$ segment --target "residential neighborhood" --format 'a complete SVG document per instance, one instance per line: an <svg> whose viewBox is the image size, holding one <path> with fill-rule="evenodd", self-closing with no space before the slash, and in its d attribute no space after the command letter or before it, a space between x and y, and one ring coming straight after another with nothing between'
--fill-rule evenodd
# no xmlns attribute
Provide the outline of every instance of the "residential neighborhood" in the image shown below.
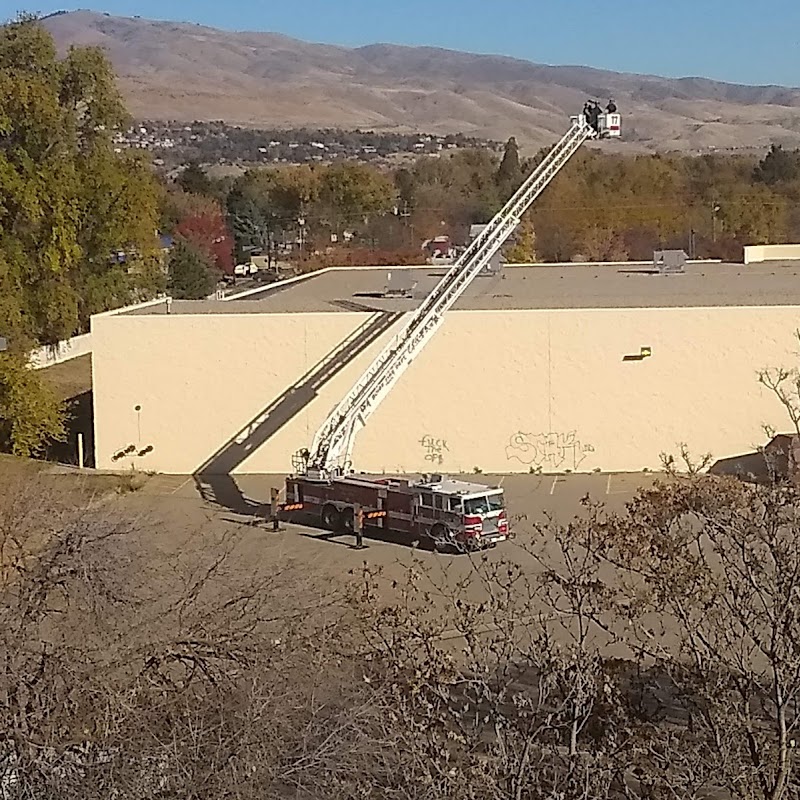
<svg viewBox="0 0 800 800"><path fill-rule="evenodd" d="M117 153L129 148L152 152L157 166L172 166L194 160L220 165L331 163L342 159L377 163L422 155L433 155L457 150L480 147L495 151L501 149L501 144L462 135L402 134L355 130L260 130L228 125L222 122L196 122L189 124L173 122L141 121L127 130L113 135Z"/></svg>

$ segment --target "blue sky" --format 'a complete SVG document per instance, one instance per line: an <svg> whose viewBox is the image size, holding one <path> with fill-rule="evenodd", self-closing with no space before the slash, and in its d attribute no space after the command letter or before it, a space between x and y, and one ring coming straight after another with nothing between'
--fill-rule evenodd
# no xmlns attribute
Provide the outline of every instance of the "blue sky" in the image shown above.
<svg viewBox="0 0 800 800"><path fill-rule="evenodd" d="M226 29L276 31L307 40L349 45L383 42L437 46L477 52L499 53L550 64L578 64L618 70L676 76L697 75L744 83L774 83L800 87L800 0L773 0L769 3L749 0L530 0L202 0L99 0L94 9L114 14L196 22ZM0 17L10 17L21 8L40 13L82 7L45 0L0 0Z"/></svg>

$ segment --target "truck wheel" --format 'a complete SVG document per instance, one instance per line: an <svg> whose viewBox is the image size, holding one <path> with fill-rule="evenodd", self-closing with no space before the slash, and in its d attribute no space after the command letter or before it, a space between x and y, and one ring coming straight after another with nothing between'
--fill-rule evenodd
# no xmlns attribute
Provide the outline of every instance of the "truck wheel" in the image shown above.
<svg viewBox="0 0 800 800"><path fill-rule="evenodd" d="M337 530L340 524L340 515L338 509L332 505L327 505L323 507L321 514L321 522L323 527L329 530L333 531Z"/></svg>
<svg viewBox="0 0 800 800"><path fill-rule="evenodd" d="M429 533L429 535L437 552L443 552L453 546L453 536L446 526L441 524L437 524L432 527Z"/></svg>

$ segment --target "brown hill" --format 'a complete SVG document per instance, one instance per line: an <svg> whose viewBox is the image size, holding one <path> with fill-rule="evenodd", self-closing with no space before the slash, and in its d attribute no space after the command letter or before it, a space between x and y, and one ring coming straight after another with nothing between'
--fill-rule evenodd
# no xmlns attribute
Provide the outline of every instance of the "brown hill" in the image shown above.
<svg viewBox="0 0 800 800"><path fill-rule="evenodd" d="M800 90L774 86L741 86L697 78L669 79L569 66L545 66L506 57L477 55L433 48L415 48L381 44L353 49L305 42L270 33L233 33L191 24L122 18L86 11L50 15L44 22L62 49L72 44L99 45L107 51L118 71L131 113L145 119L220 120L235 124L269 127L333 127L468 134L501 140L513 134L528 148L548 144L565 129L566 116L579 110L587 96L603 99L613 96L626 116L626 139L629 148L707 152L710 148L727 149L765 148L773 142L800 148Z"/></svg>

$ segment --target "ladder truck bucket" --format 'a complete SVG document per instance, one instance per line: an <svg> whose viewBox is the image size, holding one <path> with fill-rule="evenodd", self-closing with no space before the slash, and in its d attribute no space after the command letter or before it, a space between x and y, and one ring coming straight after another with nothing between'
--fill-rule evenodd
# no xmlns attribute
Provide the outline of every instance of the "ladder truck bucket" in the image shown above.
<svg viewBox="0 0 800 800"><path fill-rule="evenodd" d="M607 113L600 116L599 121L600 136L603 138L620 138L622 133L621 124L621 115L616 113Z"/></svg>

